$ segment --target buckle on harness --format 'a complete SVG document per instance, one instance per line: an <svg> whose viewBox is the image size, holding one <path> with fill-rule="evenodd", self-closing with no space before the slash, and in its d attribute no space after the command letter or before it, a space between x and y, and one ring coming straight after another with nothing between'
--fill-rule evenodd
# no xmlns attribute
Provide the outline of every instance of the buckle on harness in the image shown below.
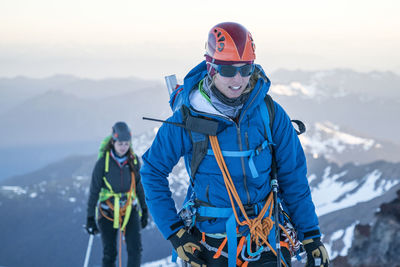
<svg viewBox="0 0 400 267"><path fill-rule="evenodd" d="M246 204L248 205L243 205L245 211L247 215L248 216L250 217L258 215L258 209L257 204Z"/></svg>
<svg viewBox="0 0 400 267"><path fill-rule="evenodd" d="M257 147L256 147L254 151L255 151L255 155L257 156L262 152L263 148L262 144L260 145Z"/></svg>

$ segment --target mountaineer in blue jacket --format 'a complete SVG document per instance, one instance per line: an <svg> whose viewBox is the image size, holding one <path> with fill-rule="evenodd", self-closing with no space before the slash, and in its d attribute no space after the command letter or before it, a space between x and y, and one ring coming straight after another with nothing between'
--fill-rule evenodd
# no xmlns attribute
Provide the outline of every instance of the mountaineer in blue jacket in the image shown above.
<svg viewBox="0 0 400 267"><path fill-rule="evenodd" d="M141 175L147 203L154 220L164 237L171 242L179 257L193 266L275 266L280 262L284 266L291 266L291 256L298 250L301 240L307 253L307 266L328 266L329 262L327 252L320 239L321 234L306 175L306 159L295 130L288 116L280 105L270 100L270 107L266 104L270 82L260 65L255 65L255 47L251 34L240 24L228 22L218 24L209 31L205 59L185 76L183 87L177 89L183 105L160 128L152 145L144 155ZM190 180L184 212L178 213L172 198L167 177L183 155ZM272 212L274 204L271 191L271 177L276 174L279 187L279 199L281 210L279 217L280 242L275 239L275 217ZM183 125L179 127L171 123Z"/></svg>

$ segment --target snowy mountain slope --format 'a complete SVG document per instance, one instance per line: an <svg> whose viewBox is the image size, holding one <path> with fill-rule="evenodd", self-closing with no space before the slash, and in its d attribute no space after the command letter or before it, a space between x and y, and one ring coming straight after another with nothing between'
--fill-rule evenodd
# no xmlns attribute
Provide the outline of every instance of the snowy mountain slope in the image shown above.
<svg viewBox="0 0 400 267"><path fill-rule="evenodd" d="M348 264L349 263L355 267L373 267L380 266L384 267L397 266L400 260L400 241L400 191L398 189L396 198L394 198L391 202L380 205L379 211L375 215L374 222L369 224L357 224L355 230L353 243L346 258Z"/></svg>
<svg viewBox="0 0 400 267"><path fill-rule="evenodd" d="M306 150L308 148L315 158L320 154L324 155L326 157L331 156L332 153L343 153L346 148L351 149L357 146L366 151L370 150L373 148L380 148L382 145L376 142L375 140L358 137L342 131L340 131L339 126L333 124L328 122L320 123L316 122L312 127L311 134L307 134L300 136L301 141Z"/></svg>
<svg viewBox="0 0 400 267"><path fill-rule="evenodd" d="M366 224L372 223L374 219L373 215L381 203L388 201L395 197L395 193L400 187L400 163L391 163L380 161L362 165L347 164L341 167L331 162L322 163L320 158L318 165L326 166L319 169L314 169L310 166L309 176L311 187L313 200L316 206L317 213L320 217L320 223L329 252L332 258L339 256L345 256L351 244L352 236L355 223L360 222ZM310 161L311 165L314 163Z"/></svg>
<svg viewBox="0 0 400 267"><path fill-rule="evenodd" d="M329 121L325 121L323 122L316 122L313 124L307 126L307 132L299 137L305 151L311 154L314 158L318 158L321 155L330 160L340 164L344 164L348 162L352 162L360 164L380 160L384 160L392 162L396 162L400 161L400 146L394 143L380 140L376 138L361 136L357 135L350 129L343 129L338 125L336 125Z"/></svg>

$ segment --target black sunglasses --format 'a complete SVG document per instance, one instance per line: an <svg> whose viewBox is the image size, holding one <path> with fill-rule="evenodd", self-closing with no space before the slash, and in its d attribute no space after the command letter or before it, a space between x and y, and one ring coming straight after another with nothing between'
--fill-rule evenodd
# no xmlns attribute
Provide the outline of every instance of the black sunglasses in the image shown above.
<svg viewBox="0 0 400 267"><path fill-rule="evenodd" d="M254 64L248 64L238 67L231 65L219 65L212 63L208 62L212 67L216 69L216 70L221 76L226 77L233 77L239 72L242 77L246 77L250 76L253 72L255 68Z"/></svg>

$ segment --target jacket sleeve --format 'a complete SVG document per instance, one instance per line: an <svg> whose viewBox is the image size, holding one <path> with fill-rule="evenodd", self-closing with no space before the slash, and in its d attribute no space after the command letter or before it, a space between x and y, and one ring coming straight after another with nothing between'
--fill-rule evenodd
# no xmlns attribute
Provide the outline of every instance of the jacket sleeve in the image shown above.
<svg viewBox="0 0 400 267"><path fill-rule="evenodd" d="M92 178L90 187L89 194L87 209L87 217L94 217L95 215L95 211L100 191L103 185L104 167L104 157L101 157L96 163L94 169L92 173Z"/></svg>
<svg viewBox="0 0 400 267"><path fill-rule="evenodd" d="M292 219L298 232L301 242L304 238L304 234L312 233L313 237L320 236L318 221L313 202L311 197L311 193L307 178L307 168L305 155L298 137L288 115L279 104L275 103L275 117L273 125L273 141L275 145L276 156L278 172L278 181L283 203Z"/></svg>
<svg viewBox="0 0 400 267"><path fill-rule="evenodd" d="M185 130L174 125L164 123L160 128L151 146L143 156L143 165L141 169L141 175L147 204L155 222L161 232L166 239L179 229L183 227L183 223L178 215L169 185L168 177L172 170L179 160L181 156L186 153L185 149L192 146ZM180 111L178 111L167 121L182 122Z"/></svg>

